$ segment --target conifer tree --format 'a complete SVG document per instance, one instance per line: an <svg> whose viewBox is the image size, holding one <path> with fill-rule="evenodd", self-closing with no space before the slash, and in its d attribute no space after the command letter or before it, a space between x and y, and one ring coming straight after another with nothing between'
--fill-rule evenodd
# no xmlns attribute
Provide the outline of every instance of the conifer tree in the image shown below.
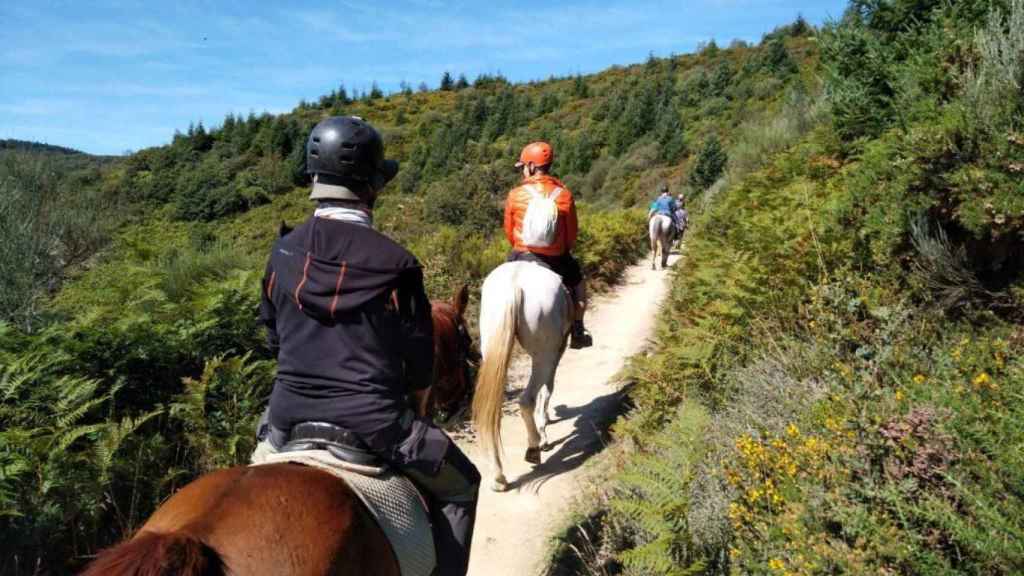
<svg viewBox="0 0 1024 576"><path fill-rule="evenodd" d="M685 150L685 138L684 129L679 114L674 106L670 104L660 109L655 134L659 147L659 155L664 162L673 162L679 159Z"/></svg>
<svg viewBox="0 0 1024 576"><path fill-rule="evenodd" d="M445 91L452 91L454 84L451 74L447 71L445 71L442 76L440 83L440 90Z"/></svg>
<svg viewBox="0 0 1024 576"><path fill-rule="evenodd" d="M574 77L573 92L574 97L581 99L589 98L589 87L587 82L582 75L578 74Z"/></svg>
<svg viewBox="0 0 1024 576"><path fill-rule="evenodd" d="M339 105L346 105L351 103L349 96L344 84L341 84L336 92L335 103Z"/></svg>
<svg viewBox="0 0 1024 576"><path fill-rule="evenodd" d="M689 182L694 186L702 190L706 189L716 182L723 173L728 160L727 155L717 135L712 134L705 142L689 175Z"/></svg>

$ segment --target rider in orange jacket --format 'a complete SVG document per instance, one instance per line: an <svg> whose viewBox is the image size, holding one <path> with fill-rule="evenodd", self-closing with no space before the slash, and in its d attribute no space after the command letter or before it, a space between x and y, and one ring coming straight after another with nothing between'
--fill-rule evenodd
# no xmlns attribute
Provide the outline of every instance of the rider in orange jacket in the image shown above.
<svg viewBox="0 0 1024 576"><path fill-rule="evenodd" d="M585 328L583 322L587 302L586 285L580 265L571 253L577 239L578 223L574 200L571 192L560 180L549 174L554 155L551 146L545 142L534 142L524 148L515 167L522 171L523 183L510 191L505 204L504 229L512 249L506 261L532 261L548 268L561 276L574 301L576 314L572 329L570 347L575 348L584 348L592 345L592 338ZM523 222L529 203L535 197L527 187L544 196L549 196L559 191L553 198L558 211L557 232L554 241L546 246L526 246L521 237Z"/></svg>

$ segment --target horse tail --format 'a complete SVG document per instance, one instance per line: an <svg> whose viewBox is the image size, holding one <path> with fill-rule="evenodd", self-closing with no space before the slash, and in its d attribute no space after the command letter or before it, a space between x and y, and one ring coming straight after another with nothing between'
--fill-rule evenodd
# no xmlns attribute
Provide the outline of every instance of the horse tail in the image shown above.
<svg viewBox="0 0 1024 576"><path fill-rule="evenodd" d="M493 326L489 326L487 334L481 334L481 338L487 338L472 405L473 420L485 450L494 455L500 466L502 447L500 425L508 367L516 336L518 319L522 308L522 289L517 285L513 285L510 290L504 291L504 301L499 303L500 315Z"/></svg>
<svg viewBox="0 0 1024 576"><path fill-rule="evenodd" d="M194 536L183 532L162 533L145 531L134 538L101 552L80 576L163 576L168 575L193 576L224 576L226 572L223 562L218 553Z"/></svg>

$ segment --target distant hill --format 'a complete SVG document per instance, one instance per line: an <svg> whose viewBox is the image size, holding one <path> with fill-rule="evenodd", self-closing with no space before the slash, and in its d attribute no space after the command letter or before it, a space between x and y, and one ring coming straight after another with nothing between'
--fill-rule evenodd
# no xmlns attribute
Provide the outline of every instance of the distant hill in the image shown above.
<svg viewBox="0 0 1024 576"><path fill-rule="evenodd" d="M72 155L87 155L83 152L75 149L44 143L14 139L0 139L0 151L5 150L14 150Z"/></svg>

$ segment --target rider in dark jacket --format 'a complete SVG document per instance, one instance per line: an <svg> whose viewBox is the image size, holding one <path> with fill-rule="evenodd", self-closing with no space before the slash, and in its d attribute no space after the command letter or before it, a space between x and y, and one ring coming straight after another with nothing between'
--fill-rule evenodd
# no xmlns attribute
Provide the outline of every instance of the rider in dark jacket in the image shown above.
<svg viewBox="0 0 1024 576"><path fill-rule="evenodd" d="M277 353L278 369L269 409L269 437L257 450L275 451L296 424L316 421L334 424L350 431L370 450L409 476L429 497L440 574L463 575L467 570L480 476L475 467L443 431L426 418L415 416L407 405L408 394L422 395L432 382L433 347L430 305L424 290L422 270L414 255L372 228L372 210L378 192L397 172L397 162L385 160L382 141L375 128L357 117L331 117L314 127L307 145L307 171L314 176L311 198L319 203L313 217L275 243L265 272L260 317L267 328L269 344Z"/></svg>

